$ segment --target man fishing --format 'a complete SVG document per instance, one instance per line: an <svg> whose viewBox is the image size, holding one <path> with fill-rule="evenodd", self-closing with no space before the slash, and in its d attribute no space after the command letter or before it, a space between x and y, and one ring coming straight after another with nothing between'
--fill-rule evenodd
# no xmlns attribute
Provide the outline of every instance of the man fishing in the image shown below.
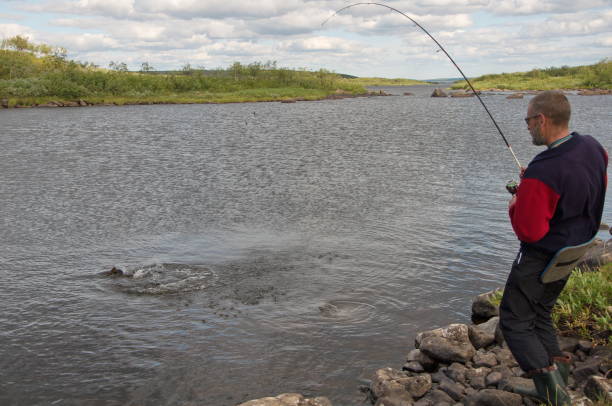
<svg viewBox="0 0 612 406"><path fill-rule="evenodd" d="M602 215L607 184L607 170L608 156L605 150L593 137L568 131L571 111L569 102L562 92L546 91L536 96L530 101L525 120L535 145L546 145L547 149L536 156L521 174L521 182L516 193L509 202L509 213L512 226L522 244L509 274L500 308L500 326L509 348L528 378L533 380L536 389L517 388L517 392L536 397L553 405L571 405L571 400L565 388L572 358L560 350L551 316L552 309L569 277L543 284L541 277L543 271L560 250L586 243L593 238L598 231Z"/></svg>

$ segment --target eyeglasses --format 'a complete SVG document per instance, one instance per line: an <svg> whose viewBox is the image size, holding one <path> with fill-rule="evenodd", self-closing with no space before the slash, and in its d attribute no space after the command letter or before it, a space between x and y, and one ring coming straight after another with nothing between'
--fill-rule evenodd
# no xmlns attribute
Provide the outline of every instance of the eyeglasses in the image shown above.
<svg viewBox="0 0 612 406"><path fill-rule="evenodd" d="M529 121L533 118L537 117L541 115L541 113L540 113L530 116L524 118L526 124L529 125Z"/></svg>

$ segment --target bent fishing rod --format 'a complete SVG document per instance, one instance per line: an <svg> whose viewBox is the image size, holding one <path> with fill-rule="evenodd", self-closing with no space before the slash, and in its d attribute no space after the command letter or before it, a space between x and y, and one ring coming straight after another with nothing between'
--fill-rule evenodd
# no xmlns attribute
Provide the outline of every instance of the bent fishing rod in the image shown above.
<svg viewBox="0 0 612 406"><path fill-rule="evenodd" d="M498 124L485 104L479 94L475 89L472 84L457 64L450 55L438 41L422 26L412 18L400 10L384 4L373 2L361 2L348 5L338 10L320 25L323 26L332 18L341 12L350 8L362 5L374 5L383 7L400 14L408 19L427 34L446 55L462 76L478 99L492 121L513 157L520 170L522 170L522 167L512 148Z"/></svg>

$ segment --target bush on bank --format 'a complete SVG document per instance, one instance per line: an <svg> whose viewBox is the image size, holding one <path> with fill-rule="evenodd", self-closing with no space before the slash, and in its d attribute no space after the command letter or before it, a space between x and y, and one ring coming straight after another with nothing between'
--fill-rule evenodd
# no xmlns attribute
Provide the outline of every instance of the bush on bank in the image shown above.
<svg viewBox="0 0 612 406"><path fill-rule="evenodd" d="M612 89L612 61L607 58L595 64L573 67L565 66L536 69L526 72L491 74L481 76L470 80L474 87L481 90L486 89L529 90L579 89L589 88ZM469 89L466 81L460 81L453 84L452 89Z"/></svg>
<svg viewBox="0 0 612 406"><path fill-rule="evenodd" d="M207 71L186 66L181 72L161 73L148 71L128 72L125 64L111 62L113 70L101 69L92 64L76 62L66 59L66 49L32 44L24 37L15 37L2 41L0 48L0 98L19 98L27 104L33 104L34 99L46 101L57 99L69 100L82 99L125 99L146 101L155 98L155 102L170 99L180 100L180 95L186 95L189 102L214 101L217 94L225 101L230 93L246 93L241 97L228 97L233 101L251 100L255 97L268 98L277 93L277 89L293 89L289 92L284 91L289 97L322 98L340 89L349 93L366 93L361 84L344 80L340 75L324 70L315 71L297 70L277 67L275 62L262 63L258 62L247 65L235 63L226 69Z"/></svg>

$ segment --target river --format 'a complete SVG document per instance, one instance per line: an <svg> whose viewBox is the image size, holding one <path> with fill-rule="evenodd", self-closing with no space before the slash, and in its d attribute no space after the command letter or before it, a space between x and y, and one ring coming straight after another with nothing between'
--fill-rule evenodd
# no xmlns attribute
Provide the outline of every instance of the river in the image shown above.
<svg viewBox="0 0 612 406"><path fill-rule="evenodd" d="M432 87L384 88L395 96L293 103L254 103L219 105L174 105L0 110L0 205L2 209L0 241L0 399L2 405L177 405L232 406L245 400L287 392L329 397L338 406L366 404L357 387L383 366L400 368L417 332L456 322L469 322L471 301L474 295L503 285L518 244L507 219L505 182L518 176L515 163L477 99L429 98ZM523 119L529 98L508 101L503 94L483 96L524 166L541 149L532 145ZM611 120L612 96L571 96L574 130L596 136L607 149L612 145ZM101 274L116 266L129 275L115 278ZM608 198L603 221L612 222L612 209Z"/></svg>

